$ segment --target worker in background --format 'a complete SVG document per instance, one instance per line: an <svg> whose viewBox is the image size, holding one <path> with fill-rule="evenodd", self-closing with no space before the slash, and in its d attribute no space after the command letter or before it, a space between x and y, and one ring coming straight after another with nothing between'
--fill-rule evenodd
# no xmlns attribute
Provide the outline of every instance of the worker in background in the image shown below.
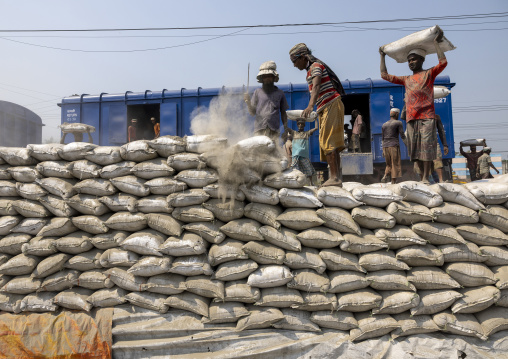
<svg viewBox="0 0 508 359"><path fill-rule="evenodd" d="M131 124L128 128L128 142L136 141L137 139L137 119L133 119L131 120Z"/></svg>
<svg viewBox="0 0 508 359"><path fill-rule="evenodd" d="M151 117L151 122L153 126L154 132L154 139L159 137L160 135L160 125L157 121L155 117Z"/></svg>
<svg viewBox="0 0 508 359"><path fill-rule="evenodd" d="M289 108L284 92L274 85L279 81L279 75L276 70L276 63L273 61L268 61L261 64L257 78L258 82L262 84L262 87L255 90L251 99L247 92L244 96L244 100L248 107L249 113L256 117L254 127L254 135L258 136L263 135L267 136L273 140L278 145L280 134L279 130L281 119L285 130L287 127L287 116L286 112Z"/></svg>
<svg viewBox="0 0 508 359"><path fill-rule="evenodd" d="M348 141L347 145L348 151L348 152L352 152L352 129L349 128L349 124L344 124L344 131L347 137Z"/></svg>
<svg viewBox="0 0 508 359"><path fill-rule="evenodd" d="M484 179L493 178L493 177L490 172L490 168L493 168L497 173L498 174L500 173L498 169L493 165L490 155L491 151L491 147L485 147L483 150L483 154L478 158L477 167L477 177L481 179Z"/></svg>
<svg viewBox="0 0 508 359"><path fill-rule="evenodd" d="M74 132L70 132L71 133L73 134L74 138L74 142L83 142L83 132L79 132L75 131ZM93 140L90 132L90 128L87 128L88 140L88 142L92 144L93 142ZM64 132L63 133L63 134L60 141L60 144L65 144L65 140L66 136L69 132Z"/></svg>
<svg viewBox="0 0 508 359"><path fill-rule="evenodd" d="M362 131L363 125L364 125L362 116L359 111L356 109L351 112L351 123L353 128L352 131L352 152L356 153L357 152L361 152L360 149L360 136Z"/></svg>
<svg viewBox="0 0 508 359"><path fill-rule="evenodd" d="M412 161L422 162L423 171L422 178L422 183L429 184L429 178L432 162L436 159L437 155L436 151L437 141L434 103L433 92L434 81L438 74L442 72L447 65L447 61L443 51L440 47L439 42L442 41L443 33L440 28L434 40L434 43L437 54L439 60L439 64L427 70L423 70L422 66L425 60L426 52L422 49L413 49L409 51L407 56L409 68L414 74L409 76L395 76L388 74L385 59L385 54L382 47L379 50L381 57L380 71L382 78L392 83L404 85L406 93L406 105L407 139L409 156Z"/></svg>
<svg viewBox="0 0 508 359"><path fill-rule="evenodd" d="M345 149L344 136L344 106L341 98L345 93L340 81L336 75L325 63L313 56L311 51L304 43L300 43L292 47L290 51L290 59L295 67L302 71L306 70L306 78L309 88L310 94L310 98L308 106L302 113L303 117L308 117L316 104L319 117L319 134L320 156L321 161L326 160L329 166L330 178L321 186L337 186L342 187L340 159L340 152Z"/></svg>
<svg viewBox="0 0 508 359"><path fill-rule="evenodd" d="M291 167L300 171L306 175L312 185L314 185L312 179L316 172L310 160L310 136L318 129L317 122L314 128L307 131L304 130L306 122L303 118L297 120L298 131L295 131L289 128L287 130L292 137L292 158Z"/></svg>
<svg viewBox="0 0 508 359"><path fill-rule="evenodd" d="M283 144L283 153L286 157L288 161L288 164L291 164L292 160L292 141L293 139L292 134L289 133L289 131L285 130L282 136Z"/></svg>
<svg viewBox="0 0 508 359"><path fill-rule="evenodd" d="M471 145L470 148L470 152L468 153L464 151L462 146L461 144L459 150L461 155L466 158L467 164L467 168L469 169L470 177L471 182L475 181L479 179L478 174L477 168L478 160L483 153L484 150L477 152L476 147L476 146Z"/></svg>
<svg viewBox="0 0 508 359"><path fill-rule="evenodd" d="M398 119L400 111L397 107L390 110L390 119L382 125L382 144L383 156L386 162L385 174L381 180L382 183L386 183L391 177L391 183L395 184L398 178L402 177L401 168L401 154L399 142L399 135L405 143L406 138L401 121Z"/></svg>

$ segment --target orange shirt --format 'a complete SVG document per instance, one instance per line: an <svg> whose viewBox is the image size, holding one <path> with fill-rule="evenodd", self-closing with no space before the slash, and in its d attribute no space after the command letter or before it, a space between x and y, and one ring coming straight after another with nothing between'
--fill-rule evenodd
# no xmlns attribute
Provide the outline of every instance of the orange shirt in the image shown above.
<svg viewBox="0 0 508 359"><path fill-rule="evenodd" d="M160 135L160 124L158 123L157 122L154 126L155 138L159 137Z"/></svg>
<svg viewBox="0 0 508 359"><path fill-rule="evenodd" d="M131 142L136 140L136 128L132 125L128 127L128 142Z"/></svg>

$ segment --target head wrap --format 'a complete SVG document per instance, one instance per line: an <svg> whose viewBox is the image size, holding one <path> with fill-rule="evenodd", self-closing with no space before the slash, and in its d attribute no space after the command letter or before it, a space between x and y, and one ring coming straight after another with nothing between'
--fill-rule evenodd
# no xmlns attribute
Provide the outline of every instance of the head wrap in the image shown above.
<svg viewBox="0 0 508 359"><path fill-rule="evenodd" d="M289 53L290 54L290 58L292 62L296 61L299 57L303 55L310 54L311 52L306 45L307 44L301 43L298 44L292 47Z"/></svg>
<svg viewBox="0 0 508 359"><path fill-rule="evenodd" d="M131 122L133 123L137 123L137 119L132 119Z"/></svg>
<svg viewBox="0 0 508 359"><path fill-rule="evenodd" d="M274 82L278 82L279 80L279 75L276 70L277 67L275 62L273 61L267 61L262 64L259 69L260 70L257 76L258 83L262 83L262 76L265 75L272 75L275 77Z"/></svg>
<svg viewBox="0 0 508 359"><path fill-rule="evenodd" d="M486 147L482 150L487 151L491 151L491 148L490 147Z"/></svg>
<svg viewBox="0 0 508 359"><path fill-rule="evenodd" d="M392 108L390 111L390 115L392 113L400 113L400 109L396 108Z"/></svg>
<svg viewBox="0 0 508 359"><path fill-rule="evenodd" d="M424 58L425 59L426 54L427 54L425 50L416 48L418 49L413 49L409 51L407 57L412 54L415 54Z"/></svg>

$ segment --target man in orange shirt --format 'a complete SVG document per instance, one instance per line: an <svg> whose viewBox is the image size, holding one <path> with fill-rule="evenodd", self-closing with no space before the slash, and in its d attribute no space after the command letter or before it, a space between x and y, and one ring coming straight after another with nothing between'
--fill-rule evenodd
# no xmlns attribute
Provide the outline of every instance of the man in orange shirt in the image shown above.
<svg viewBox="0 0 508 359"><path fill-rule="evenodd" d="M159 137L160 135L160 125L157 121L155 117L152 117L151 119L151 123L152 123L154 127L154 131L155 135L154 134L154 139Z"/></svg>
<svg viewBox="0 0 508 359"><path fill-rule="evenodd" d="M131 124L128 128L128 142L136 141L137 139L137 119L133 119L131 120Z"/></svg>

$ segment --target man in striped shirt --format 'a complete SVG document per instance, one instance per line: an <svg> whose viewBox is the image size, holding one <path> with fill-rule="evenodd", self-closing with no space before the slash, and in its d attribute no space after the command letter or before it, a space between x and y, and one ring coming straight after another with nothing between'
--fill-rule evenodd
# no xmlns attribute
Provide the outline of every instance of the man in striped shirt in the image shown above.
<svg viewBox="0 0 508 359"><path fill-rule="evenodd" d="M321 161L327 160L330 170L330 178L321 186L342 186L340 163L340 152L345 149L344 140L344 106L341 100L341 96L345 94L339 79L331 69L323 62L312 55L312 53L303 42L294 46L289 52L291 60L296 68L307 71L306 79L309 87L310 99L308 106L303 112L302 117L308 117L316 104L319 117L319 133L320 155Z"/></svg>

